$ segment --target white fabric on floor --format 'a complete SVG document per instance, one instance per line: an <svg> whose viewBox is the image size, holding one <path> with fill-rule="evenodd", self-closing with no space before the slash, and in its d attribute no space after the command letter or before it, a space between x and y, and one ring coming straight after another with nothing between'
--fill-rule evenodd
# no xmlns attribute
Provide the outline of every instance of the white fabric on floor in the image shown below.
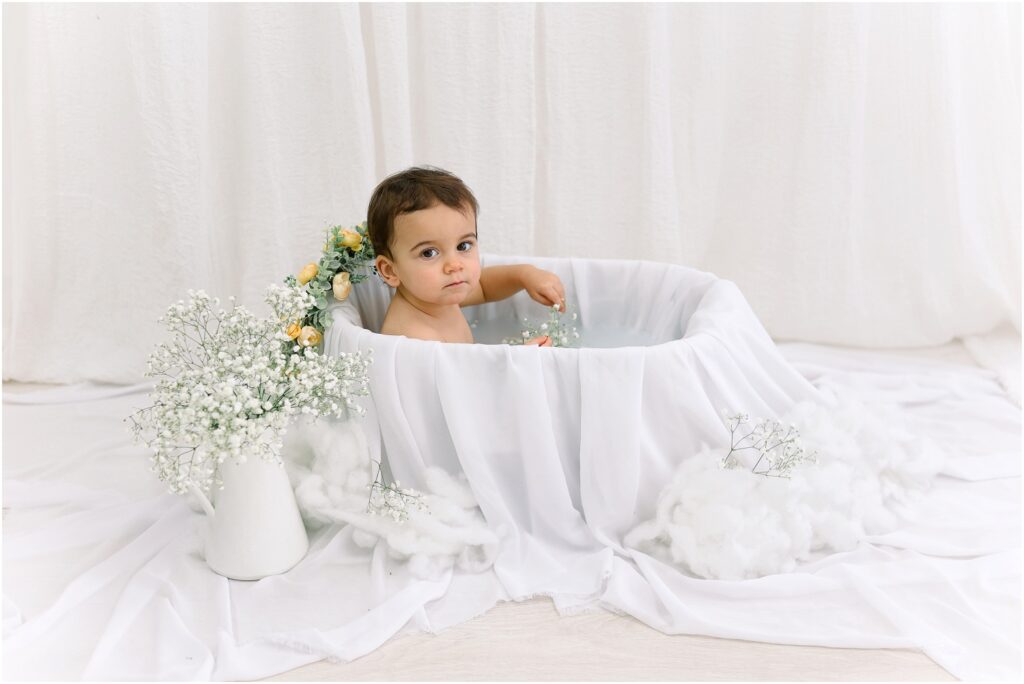
<svg viewBox="0 0 1024 684"><path fill-rule="evenodd" d="M965 347L979 365L996 372L1000 383L1017 404L1021 407L1021 389L1022 373L1021 340L1020 333L1007 323L984 335L965 336L962 341Z"/></svg>
<svg viewBox="0 0 1024 684"><path fill-rule="evenodd" d="M351 661L400 633L444 630L534 588L495 569L475 574L454 569L429 582L412 576L407 564L353 543L350 527L329 526L312 532L309 555L288 574L255 582L232 582L210 572L202 561L199 531L205 520L197 507L167 493L149 470L145 450L132 445L121 419L144 402L145 386L121 388L76 386L4 398L4 676L8 679L247 679L268 676L326 657ZM644 554L582 549L568 569L604 562L609 573L601 586L575 586L569 578L548 590L560 612L603 609L628 613L660 630L780 643L852 647L917 648L961 679L1019 679L1020 412L1004 393L993 372L945 360L785 343L779 350L808 381L904 411L910 429L947 443L954 458L919 505L919 521L888 534L864 539L855 550L814 559L790 573L743 581L698 580ZM536 530L545 534L545 516L536 517Z"/></svg>

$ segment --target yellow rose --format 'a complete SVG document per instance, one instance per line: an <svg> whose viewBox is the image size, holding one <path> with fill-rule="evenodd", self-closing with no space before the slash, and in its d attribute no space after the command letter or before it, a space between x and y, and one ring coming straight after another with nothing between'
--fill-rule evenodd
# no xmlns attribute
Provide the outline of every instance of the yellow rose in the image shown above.
<svg viewBox="0 0 1024 684"><path fill-rule="evenodd" d="M298 337L302 329L298 322L293 322L288 326L286 331L289 338L293 340Z"/></svg>
<svg viewBox="0 0 1024 684"><path fill-rule="evenodd" d="M354 251L361 251L362 247L362 235L358 232L347 229L341 231L341 236L339 239L339 244L344 247L348 247Z"/></svg>
<svg viewBox="0 0 1024 684"><path fill-rule="evenodd" d="M320 332L311 326L303 326L298 337L298 343L305 347L315 346L320 343L322 337Z"/></svg>
<svg viewBox="0 0 1024 684"><path fill-rule="evenodd" d="M298 275L297 281L300 285L304 285L314 278L318 272L318 267L316 263L311 262L302 268Z"/></svg>
<svg viewBox="0 0 1024 684"><path fill-rule="evenodd" d="M342 271L335 275L332 281L332 287L334 298L339 301L344 301L349 295L351 291L352 285L350 281L350 273Z"/></svg>

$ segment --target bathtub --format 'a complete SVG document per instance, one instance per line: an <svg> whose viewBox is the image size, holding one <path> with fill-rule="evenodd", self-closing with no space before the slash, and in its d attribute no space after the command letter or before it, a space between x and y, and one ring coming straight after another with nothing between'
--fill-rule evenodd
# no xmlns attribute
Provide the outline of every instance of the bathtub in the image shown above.
<svg viewBox="0 0 1024 684"><path fill-rule="evenodd" d="M729 446L729 433L721 418L722 409L766 417L780 415L796 402L816 399L817 390L785 361L735 285L712 274L678 265L640 261L484 255L483 266L530 263L558 274L565 285L567 304L578 311L579 347L559 348L509 346L499 340L519 333L522 319L545 320L549 311L522 292L506 300L463 309L474 330L477 344L440 343L377 334L393 292L375 275L354 287L348 302L334 304L334 324L325 332L325 353L373 351L364 424L372 458L382 460L403 487L425 488L424 471L432 465L467 480L488 523L503 539L495 570L513 599L537 595L588 597L600 591L628 529L654 514L657 496L682 460L693 456L702 445Z"/></svg>

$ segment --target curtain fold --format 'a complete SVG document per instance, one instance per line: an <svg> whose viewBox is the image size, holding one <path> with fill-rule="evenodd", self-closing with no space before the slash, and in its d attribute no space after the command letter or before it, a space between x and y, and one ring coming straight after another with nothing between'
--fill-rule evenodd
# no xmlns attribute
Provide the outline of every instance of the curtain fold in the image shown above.
<svg viewBox="0 0 1024 684"><path fill-rule="evenodd" d="M380 178L414 164L434 164L459 174L478 196L481 246L492 253L642 259L679 263L735 281L774 339L874 347L926 346L1021 323L1020 6L1014 3L958 4L495 4L23 4L4 7L4 378L34 382L137 381L153 344L164 335L156 319L191 287L262 310L263 289L316 258L327 226L362 222L370 193Z"/></svg>

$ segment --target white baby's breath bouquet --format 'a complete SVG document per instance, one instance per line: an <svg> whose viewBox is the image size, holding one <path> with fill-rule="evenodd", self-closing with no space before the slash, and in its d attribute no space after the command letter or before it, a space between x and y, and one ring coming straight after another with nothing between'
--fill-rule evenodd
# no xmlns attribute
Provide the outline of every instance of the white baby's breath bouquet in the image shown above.
<svg viewBox="0 0 1024 684"><path fill-rule="evenodd" d="M158 345L150 357L146 376L160 378L149 398L154 403L130 416L135 439L153 449L153 469L174 493L184 494L192 485L205 492L221 486L218 465L230 457L240 463L253 456L280 464L281 437L296 414L343 417L347 411L363 414L354 397L368 394L367 367L371 359L358 354L322 355L314 349L321 340L319 332L311 328L300 335L295 326L315 304L313 295L294 285L270 285L265 297L274 315L260 319L230 298L231 310L219 309L220 302L201 291L189 291L189 301L177 301L159 321L165 322L174 339Z"/></svg>

